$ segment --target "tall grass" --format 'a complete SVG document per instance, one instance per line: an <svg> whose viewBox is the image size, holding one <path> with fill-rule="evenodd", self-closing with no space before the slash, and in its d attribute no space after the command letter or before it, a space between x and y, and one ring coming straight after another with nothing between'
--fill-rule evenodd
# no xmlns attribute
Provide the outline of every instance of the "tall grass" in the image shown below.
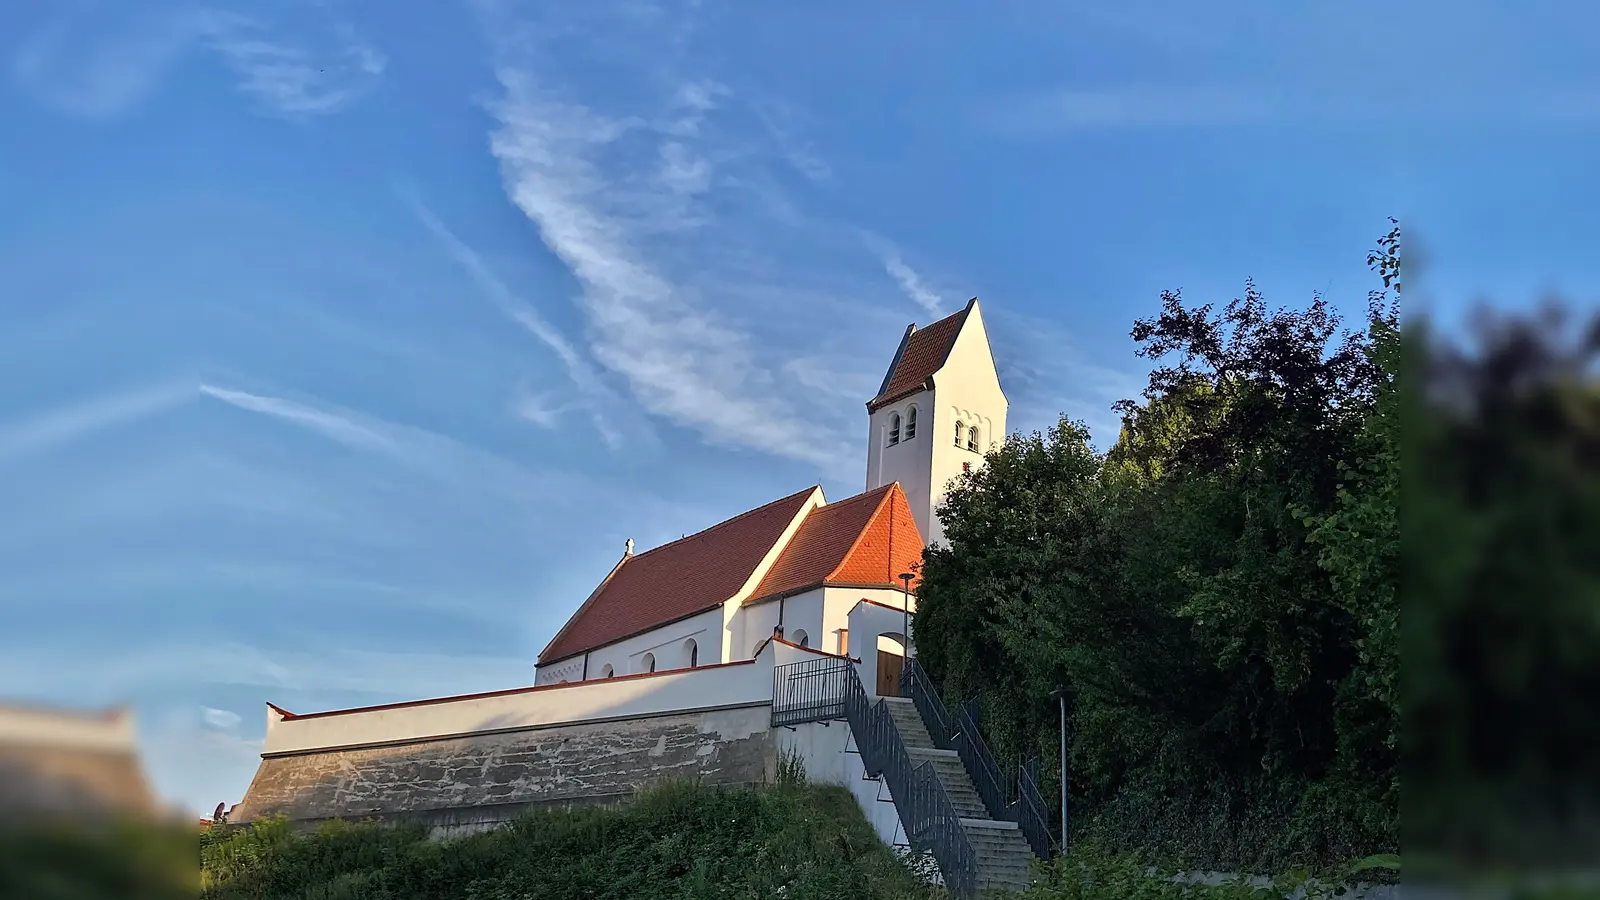
<svg viewBox="0 0 1600 900"><path fill-rule="evenodd" d="M451 897L463 900L604 900L608 898L748 898L898 900L942 897L944 892L921 881L876 836L847 789L788 783L761 789L720 789L678 781L646 790L628 805L612 808L549 809L533 812L498 830L444 841L430 841L422 827L339 823L297 835L283 822L262 822L204 840L201 897L210 900L414 900Z"/></svg>

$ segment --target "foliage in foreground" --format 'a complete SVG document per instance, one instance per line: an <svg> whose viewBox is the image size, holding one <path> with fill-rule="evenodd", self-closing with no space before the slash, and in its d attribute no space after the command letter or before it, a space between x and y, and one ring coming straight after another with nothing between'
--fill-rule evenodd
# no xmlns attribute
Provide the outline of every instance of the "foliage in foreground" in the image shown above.
<svg viewBox="0 0 1600 900"><path fill-rule="evenodd" d="M850 793L844 788L785 785L764 789L718 789L689 784L668 784L646 792L626 807L536 811L499 830L438 842L428 840L422 828L339 823L296 836L283 821L260 823L204 840L201 896L213 900L404 900L449 897L471 900L681 898L935 898L943 892L921 882L876 836Z"/></svg>
<svg viewBox="0 0 1600 900"><path fill-rule="evenodd" d="M188 829L133 823L117 823L90 828L64 823L13 823L0 824L0 898L26 898L30 900L177 900L194 897L197 883L194 855L194 833Z"/></svg>
<svg viewBox="0 0 1600 900"><path fill-rule="evenodd" d="M1349 894L1348 884L1393 883L1399 873L1399 856L1385 855L1370 857L1320 879L1308 871L1290 871L1271 878L1220 877L1208 881L1182 877L1176 872L1151 866L1134 854L1108 852L1099 844L1084 843L1044 867L1034 885L1022 895L1022 900L1282 900L1293 896L1302 900L1329 900Z"/></svg>

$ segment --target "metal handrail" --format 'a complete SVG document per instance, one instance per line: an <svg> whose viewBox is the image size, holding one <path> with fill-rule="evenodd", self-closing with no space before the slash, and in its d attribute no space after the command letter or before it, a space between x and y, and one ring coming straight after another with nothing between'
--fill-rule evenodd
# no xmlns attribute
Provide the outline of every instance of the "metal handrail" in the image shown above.
<svg viewBox="0 0 1600 900"><path fill-rule="evenodd" d="M1048 859L1058 849L1059 845L1049 827L1048 807L1038 786L1034 770L1036 759L1018 767L1018 796L1015 820L1032 850L1042 859Z"/></svg>
<svg viewBox="0 0 1600 900"><path fill-rule="evenodd" d="M928 730L935 747L942 749L952 749L955 728L951 716L928 675L914 657L906 659L900 678L900 686L903 694L913 702Z"/></svg>
<svg viewBox="0 0 1600 900"><path fill-rule="evenodd" d="M901 675L901 689L915 704L937 747L956 750L973 781L974 786L991 817L998 820L1012 819L1010 793L1000 768L977 726L975 702L959 705L953 714L943 702L928 675L915 658L907 659Z"/></svg>
<svg viewBox="0 0 1600 900"><path fill-rule="evenodd" d="M1031 774L1033 796L1024 802L1021 795L1022 772L1015 781L1015 794L981 732L976 698L961 704L953 716L934 688L930 677L914 657L906 661L901 677L902 689L915 703L938 747L957 750L986 808L995 820L1016 821L1025 835L1042 836L1043 841L1028 837L1030 848L1042 859L1049 859L1054 845L1050 830L1048 809ZM942 730L945 743L941 743L936 729Z"/></svg>
<svg viewBox="0 0 1600 900"><path fill-rule="evenodd" d="M818 658L775 668L772 719L774 726L844 718L849 724L868 776L884 778L910 843L932 849L947 888L954 896L968 898L975 896L977 880L977 854L931 761L913 767L902 735L884 699L872 704L851 661L837 658Z"/></svg>
<svg viewBox="0 0 1600 900"><path fill-rule="evenodd" d="M773 727L845 718L844 701L846 684L853 668L845 659L818 657L775 668L772 714Z"/></svg>
<svg viewBox="0 0 1600 900"><path fill-rule="evenodd" d="M1012 814L1010 792L998 764L979 731L971 703L958 706L955 718L956 732L952 741L970 776L979 795L992 818L999 820L1010 819Z"/></svg>

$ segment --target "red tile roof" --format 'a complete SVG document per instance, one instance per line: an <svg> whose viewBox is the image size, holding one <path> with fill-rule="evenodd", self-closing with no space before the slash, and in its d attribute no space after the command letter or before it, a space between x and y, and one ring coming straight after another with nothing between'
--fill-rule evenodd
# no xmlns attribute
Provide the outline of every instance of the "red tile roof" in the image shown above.
<svg viewBox="0 0 1600 900"><path fill-rule="evenodd" d="M624 557L539 656L540 665L562 660L648 630L722 605L742 589L817 488L813 487L742 514L697 533L634 556Z"/></svg>
<svg viewBox="0 0 1600 900"><path fill-rule="evenodd" d="M901 587L898 575L920 560L924 544L900 484L893 484L812 510L746 603L793 594L825 585Z"/></svg>
<svg viewBox="0 0 1600 900"><path fill-rule="evenodd" d="M914 325L908 329L878 395L866 405L871 412L910 395L926 387L929 380L944 364L959 332L975 302L975 297L963 310L931 324L925 329L917 330Z"/></svg>

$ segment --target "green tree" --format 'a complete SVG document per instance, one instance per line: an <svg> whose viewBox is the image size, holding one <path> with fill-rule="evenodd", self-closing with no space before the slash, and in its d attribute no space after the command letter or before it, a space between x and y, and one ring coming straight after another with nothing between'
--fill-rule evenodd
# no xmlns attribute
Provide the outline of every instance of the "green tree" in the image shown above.
<svg viewBox="0 0 1600 900"><path fill-rule="evenodd" d="M1394 629L1397 615L1395 402L1398 317L1387 291L1399 284L1399 230L1386 237L1370 262L1387 283L1371 295L1367 328L1347 334L1321 296L1302 310L1270 310L1254 284L1220 312L1164 292L1159 314L1134 325L1138 354L1155 362L1143 400L1122 402L1123 434L1107 454L1094 454L1082 426L1064 419L1048 435L1014 436L954 488L941 512L949 544L926 553L917 632L921 659L951 697L981 696L991 739L1003 758L1056 754L1052 687L1067 687L1071 707L1073 792L1081 826L1116 845L1191 864L1252 868L1337 860L1393 847L1395 822Z"/></svg>

